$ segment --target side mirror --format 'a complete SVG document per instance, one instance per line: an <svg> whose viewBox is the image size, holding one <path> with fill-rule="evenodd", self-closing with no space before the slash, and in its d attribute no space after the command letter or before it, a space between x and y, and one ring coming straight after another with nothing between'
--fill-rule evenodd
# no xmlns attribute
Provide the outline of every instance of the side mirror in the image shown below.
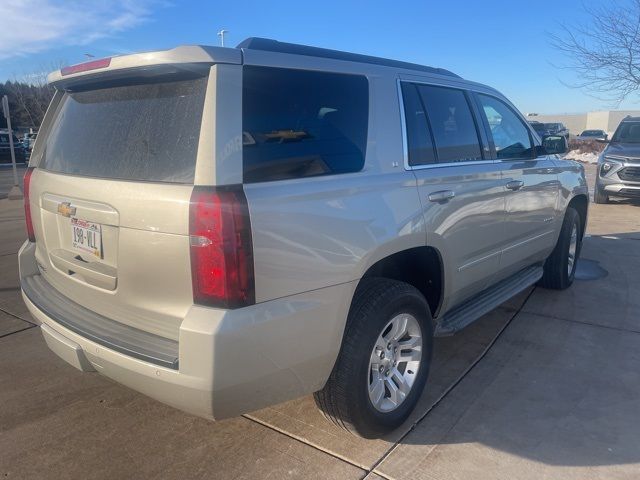
<svg viewBox="0 0 640 480"><path fill-rule="evenodd" d="M568 151L568 147L567 140L564 136L559 136L555 135L553 136L548 136L543 139L542 144L547 154L563 154Z"/></svg>

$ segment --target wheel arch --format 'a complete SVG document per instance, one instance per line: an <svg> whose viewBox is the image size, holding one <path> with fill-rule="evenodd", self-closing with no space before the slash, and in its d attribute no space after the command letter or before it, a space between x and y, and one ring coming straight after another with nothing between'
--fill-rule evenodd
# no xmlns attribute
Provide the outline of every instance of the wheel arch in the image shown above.
<svg viewBox="0 0 640 480"><path fill-rule="evenodd" d="M419 246L395 252L377 261L366 270L361 279L374 277L387 278L404 282L414 286L424 295L430 308L432 318L436 318L443 303L445 273L442 255L436 248L429 246Z"/></svg>

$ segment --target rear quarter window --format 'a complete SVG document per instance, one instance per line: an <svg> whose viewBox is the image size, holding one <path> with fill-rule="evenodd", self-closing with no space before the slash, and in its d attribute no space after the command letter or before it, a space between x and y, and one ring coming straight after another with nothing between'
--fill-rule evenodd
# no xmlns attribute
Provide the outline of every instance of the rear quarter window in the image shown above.
<svg viewBox="0 0 640 480"><path fill-rule="evenodd" d="M244 181L248 183L356 172L364 167L368 122L368 82L365 76L265 67L245 66L243 70L243 167Z"/></svg>
<svg viewBox="0 0 640 480"><path fill-rule="evenodd" d="M118 86L66 93L57 109L51 129L46 139L40 167L53 172L110 179L178 183L193 183L196 159L207 79L203 77L197 79Z"/></svg>

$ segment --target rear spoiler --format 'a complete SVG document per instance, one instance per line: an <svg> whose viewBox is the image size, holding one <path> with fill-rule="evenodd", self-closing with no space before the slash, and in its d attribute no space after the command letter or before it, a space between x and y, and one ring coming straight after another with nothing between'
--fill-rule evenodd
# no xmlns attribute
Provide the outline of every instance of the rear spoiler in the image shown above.
<svg viewBox="0 0 640 480"><path fill-rule="evenodd" d="M182 46L167 50L118 56L91 61L62 68L49 74L48 83L59 89L65 89L75 84L82 83L94 77L109 77L113 78L126 75L132 71L154 71L187 69L191 66L199 65L204 66L216 63L235 64L242 64L242 54L239 49L207 46Z"/></svg>

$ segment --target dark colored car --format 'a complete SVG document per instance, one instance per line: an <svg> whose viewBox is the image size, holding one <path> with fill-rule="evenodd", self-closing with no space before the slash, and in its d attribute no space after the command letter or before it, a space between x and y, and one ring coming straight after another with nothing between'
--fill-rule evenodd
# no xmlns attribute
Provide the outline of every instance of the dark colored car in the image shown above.
<svg viewBox="0 0 640 480"><path fill-rule="evenodd" d="M595 203L608 203L610 196L633 198L640 198L640 117L627 117L619 125L610 141L598 159L598 174L596 180L594 198Z"/></svg>
<svg viewBox="0 0 640 480"><path fill-rule="evenodd" d="M561 123L546 123L535 121L528 122L540 137L541 139L550 136L564 136L568 141L569 136L569 132L567 128Z"/></svg>
<svg viewBox="0 0 640 480"><path fill-rule="evenodd" d="M37 133L27 133L23 135L22 144L23 144L25 149L29 152L31 152L34 143L37 136Z"/></svg>
<svg viewBox="0 0 640 480"><path fill-rule="evenodd" d="M529 122L531 126L542 139L546 134L546 126L543 122L531 121L533 122Z"/></svg>
<svg viewBox="0 0 640 480"><path fill-rule="evenodd" d="M568 140L569 136L569 130L565 127L563 123L545 123L546 131L545 136L565 136Z"/></svg>
<svg viewBox="0 0 640 480"><path fill-rule="evenodd" d="M579 140L598 140L605 141L608 139L608 135L605 131L596 129L594 130L585 130L576 138Z"/></svg>
<svg viewBox="0 0 640 480"><path fill-rule="evenodd" d="M9 138L9 134L5 132L0 132L0 163L12 163L11 154ZM16 163L25 163L28 155L24 147L23 143L19 141L15 134L13 137L13 141L15 156Z"/></svg>

